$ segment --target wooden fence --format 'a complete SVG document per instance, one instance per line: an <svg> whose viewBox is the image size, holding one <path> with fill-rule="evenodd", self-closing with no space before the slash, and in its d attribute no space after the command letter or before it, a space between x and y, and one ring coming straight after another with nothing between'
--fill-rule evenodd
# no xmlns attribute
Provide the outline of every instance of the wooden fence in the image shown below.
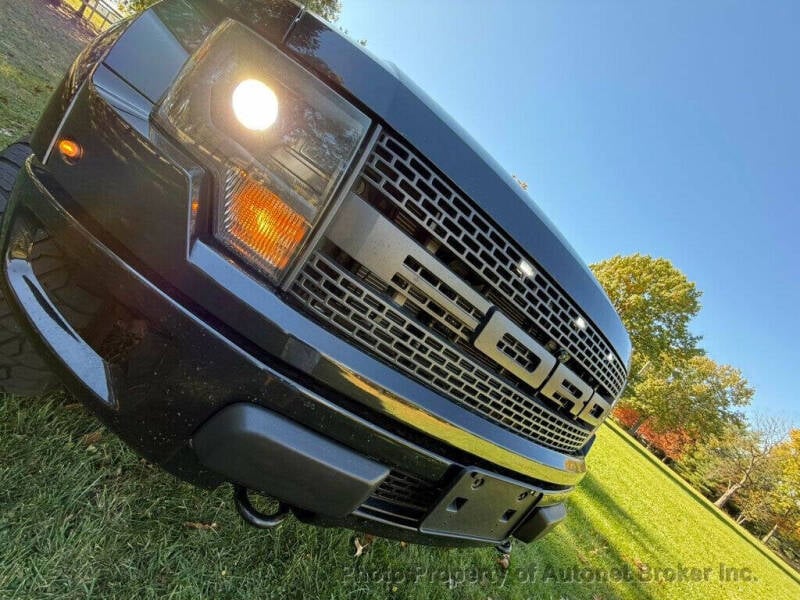
<svg viewBox="0 0 800 600"><path fill-rule="evenodd" d="M107 0L65 0L64 3L69 6L77 12L79 16L101 31L106 29L124 17L117 8L117 3Z"/></svg>

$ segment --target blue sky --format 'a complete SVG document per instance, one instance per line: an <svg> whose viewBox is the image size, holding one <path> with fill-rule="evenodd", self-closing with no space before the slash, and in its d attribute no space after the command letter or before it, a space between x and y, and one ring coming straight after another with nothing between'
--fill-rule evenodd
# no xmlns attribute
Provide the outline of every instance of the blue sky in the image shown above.
<svg viewBox="0 0 800 600"><path fill-rule="evenodd" d="M800 34L800 2L624 2L618 1L566 2L446 0L344 0L339 24L355 39L367 38L370 51L398 65L452 115L511 172L530 183L529 192L587 262L634 251L669 258L703 290L703 308L693 327L713 359L739 367L757 391L752 410L785 416L800 426L800 409L795 392L800 378L800 240Z"/></svg>

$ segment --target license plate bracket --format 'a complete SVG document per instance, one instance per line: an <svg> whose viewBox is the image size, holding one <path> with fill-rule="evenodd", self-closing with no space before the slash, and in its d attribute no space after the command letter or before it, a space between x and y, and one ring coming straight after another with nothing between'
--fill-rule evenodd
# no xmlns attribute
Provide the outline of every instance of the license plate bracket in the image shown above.
<svg viewBox="0 0 800 600"><path fill-rule="evenodd" d="M506 539L539 499L541 494L533 488L471 466L464 470L438 504L423 521L420 527L421 532L436 535L466 537L482 541L499 542Z"/></svg>

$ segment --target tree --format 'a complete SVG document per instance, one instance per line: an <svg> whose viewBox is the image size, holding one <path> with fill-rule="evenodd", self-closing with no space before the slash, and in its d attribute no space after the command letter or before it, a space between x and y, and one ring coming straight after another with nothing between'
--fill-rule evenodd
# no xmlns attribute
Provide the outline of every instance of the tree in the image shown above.
<svg viewBox="0 0 800 600"><path fill-rule="evenodd" d="M658 363L664 355L678 355L689 356L699 353L697 346L698 338L689 332L689 322L699 311L701 293L691 281L667 259L638 254L618 256L593 264L591 268L605 290L628 331L634 348L630 380L633 384L653 365Z"/></svg>
<svg viewBox="0 0 800 600"><path fill-rule="evenodd" d="M308 10L316 14L329 22L333 22L337 20L341 11L341 0L308 0L300 3ZM159 0L124 0L120 3L123 10L129 13L134 13L142 11L154 4Z"/></svg>
<svg viewBox="0 0 800 600"><path fill-rule="evenodd" d="M636 435L649 447L661 455L664 462L682 460L687 452L695 445L696 439L687 431L681 428L664 432L655 431L646 423L640 423L641 418L638 412L629 406L617 406L614 411L614 419L627 428L632 428L635 424L639 424Z"/></svg>
<svg viewBox="0 0 800 600"><path fill-rule="evenodd" d="M592 265L592 269L614 305L631 337L633 348L628 384L621 397L620 408L631 408L638 416L637 420L629 425L629 430L634 436L645 423L657 434L668 433L670 425L676 430L682 428L678 422L683 415L680 411L688 406L697 410L692 416L692 422L701 422L701 412L715 425L726 419L727 411L714 416L703 407L703 399L712 396L713 381L692 393L684 393L705 376L710 376L714 370L712 363L692 363L689 359L704 354L697 346L699 338L691 333L689 327L691 320L700 310L700 292L693 283L667 259L638 254L627 256L616 256ZM727 396L738 403L738 393Z"/></svg>
<svg viewBox="0 0 800 600"><path fill-rule="evenodd" d="M776 465L775 450L785 437L786 428L782 420L774 417L757 417L754 427L750 428L742 424L730 424L722 434L700 443L682 465L686 479L716 496L715 505L720 508L724 508L736 494L747 492L760 485L766 480L773 478Z"/></svg>
<svg viewBox="0 0 800 600"><path fill-rule="evenodd" d="M742 419L737 409L749 403L754 393L739 370L727 365L720 365L706 356L698 355L687 358L665 353L632 385L625 404L636 411L639 419L629 429L634 435L645 422L653 432L657 434L680 431L698 442L711 436L721 434L729 424L736 423Z"/></svg>
<svg viewBox="0 0 800 600"><path fill-rule="evenodd" d="M800 429L792 429L789 434L788 439L777 446L774 452L774 456L779 468L778 477L765 503L769 508L769 520L772 526L762 540L766 544L780 529L790 533L800 528Z"/></svg>
<svg viewBox="0 0 800 600"><path fill-rule="evenodd" d="M148 8L160 0L123 0L120 4L121 9L126 12L131 14L135 13L140 12Z"/></svg>
<svg viewBox="0 0 800 600"><path fill-rule="evenodd" d="M755 470L750 485L739 490L735 498L735 508L739 511L735 521L741 525L748 524L750 529L763 526L766 522L771 525L773 517L773 502L776 484L780 478L780 466L777 460L768 460L761 467Z"/></svg>
<svg viewBox="0 0 800 600"><path fill-rule="evenodd" d="M316 14L329 22L335 22L338 18L341 11L341 4L340 0L306 0L305 2L301 2L305 7L308 10Z"/></svg>

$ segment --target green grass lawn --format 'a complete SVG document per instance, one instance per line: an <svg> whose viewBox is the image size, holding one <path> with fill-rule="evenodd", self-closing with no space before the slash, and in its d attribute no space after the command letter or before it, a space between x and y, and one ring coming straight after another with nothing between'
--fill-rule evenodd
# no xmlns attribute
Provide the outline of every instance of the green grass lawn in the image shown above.
<svg viewBox="0 0 800 600"><path fill-rule="evenodd" d="M798 579L754 539L692 493L616 429L604 428L590 458L591 473L570 502L568 522L540 543L515 546L510 570L501 570L491 549L445 550L376 540L361 558L355 559L352 532L316 529L291 521L267 533L246 527L235 514L228 489L207 492L190 487L142 461L77 405L65 405L62 400L1 398L0 411L0 598L168 597L177 598L437 598L636 599L711 598L794 599L800 597ZM739 581L727 581L720 577L720 563L742 575ZM691 570L682 572L683 581L671 581L669 569L698 568L693 582ZM596 581L628 573L632 581ZM217 524L212 529L198 529L187 524Z"/></svg>
<svg viewBox="0 0 800 600"><path fill-rule="evenodd" d="M604 428L590 458L591 472L570 503L568 523L538 544L516 546L510 570L501 570L492 549L444 550L376 540L361 558L355 559L352 532L314 529L291 521L267 534L244 526L233 511L228 488L206 493L181 483L140 460L77 406L62 398L28 399L0 397L0 598L77 598L96 597L145 598L440 598L633 599L714 598L792 599L800 597L798 578L757 542L615 429ZM39 0L0 3L0 144L6 144L29 130L60 75L88 37L85 31ZM697 567L702 581L670 581L670 569ZM730 581L720 577L720 563L749 580ZM596 580L628 573L632 581ZM206 529L186 525L193 522L217 525ZM692 571L681 571L680 577L692 579Z"/></svg>
<svg viewBox="0 0 800 600"><path fill-rule="evenodd" d="M42 0L25 0L21 2L2 0L0 4L0 149L29 132L58 82L75 56L91 38L90 30L70 18L71 10L55 10Z"/></svg>

